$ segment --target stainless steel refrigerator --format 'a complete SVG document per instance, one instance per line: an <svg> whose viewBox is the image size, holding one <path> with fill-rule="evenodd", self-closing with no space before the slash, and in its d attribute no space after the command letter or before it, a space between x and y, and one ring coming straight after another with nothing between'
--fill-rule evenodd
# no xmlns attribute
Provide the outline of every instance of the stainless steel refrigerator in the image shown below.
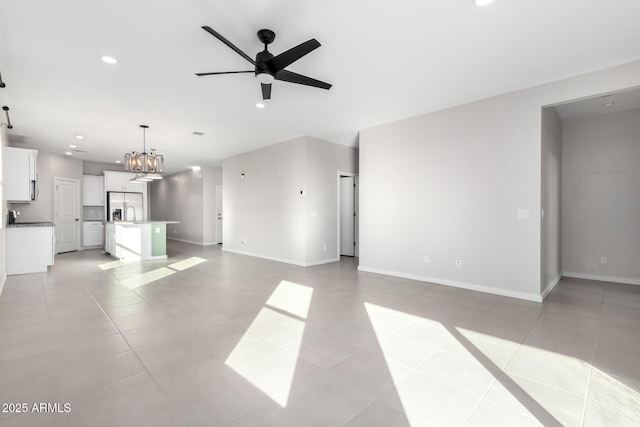
<svg viewBox="0 0 640 427"><path fill-rule="evenodd" d="M107 192L107 221L141 221L144 220L143 193L126 192Z"/></svg>

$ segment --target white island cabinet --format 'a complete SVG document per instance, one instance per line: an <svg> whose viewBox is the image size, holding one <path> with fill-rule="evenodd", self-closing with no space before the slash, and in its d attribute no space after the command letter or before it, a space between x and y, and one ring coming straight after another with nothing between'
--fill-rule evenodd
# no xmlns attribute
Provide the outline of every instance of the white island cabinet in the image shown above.
<svg viewBox="0 0 640 427"><path fill-rule="evenodd" d="M53 265L54 261L54 250L55 246L54 233L54 224L50 222L37 222L35 223L19 223L7 225L6 232L6 267L8 275L46 272L48 266Z"/></svg>
<svg viewBox="0 0 640 427"><path fill-rule="evenodd" d="M105 224L105 252L115 257L125 261L136 261L158 259L166 259L166 224L170 223L173 224L180 223L177 221L112 221Z"/></svg>

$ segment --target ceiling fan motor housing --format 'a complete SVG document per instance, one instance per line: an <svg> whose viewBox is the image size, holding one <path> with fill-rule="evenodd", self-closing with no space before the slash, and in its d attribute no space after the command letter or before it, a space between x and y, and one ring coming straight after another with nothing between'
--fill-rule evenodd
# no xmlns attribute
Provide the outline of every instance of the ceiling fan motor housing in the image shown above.
<svg viewBox="0 0 640 427"><path fill-rule="evenodd" d="M267 51L265 45L265 50L260 52L256 56L256 60L255 73L256 77L260 80L259 74L267 74L274 78L275 76L275 72L269 68L266 62L275 56Z"/></svg>

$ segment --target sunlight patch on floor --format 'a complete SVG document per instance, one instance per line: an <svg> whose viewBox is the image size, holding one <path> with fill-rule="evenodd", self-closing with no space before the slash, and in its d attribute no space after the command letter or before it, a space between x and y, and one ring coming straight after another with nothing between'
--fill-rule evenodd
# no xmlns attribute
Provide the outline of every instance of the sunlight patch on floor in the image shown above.
<svg viewBox="0 0 640 427"><path fill-rule="evenodd" d="M189 258L184 260L176 263L171 264L167 267L169 267L175 270L182 271L207 261L208 260L198 257L191 257Z"/></svg>
<svg viewBox="0 0 640 427"><path fill-rule="evenodd" d="M466 350L466 346L457 344L455 335L440 322L369 303L364 303L365 308L376 336L390 375L394 381L398 400L396 404L406 415L409 422L416 421L430 425L462 425L480 401L481 393L486 392L496 379L484 364L474 358L478 355ZM477 395L465 388L472 382L476 382ZM466 391L456 387L457 376L460 384ZM453 352L449 353L444 348L450 348Z"/></svg>
<svg viewBox="0 0 640 427"><path fill-rule="evenodd" d="M161 268L154 270L129 278L125 279L121 281L122 284L130 289L135 289L141 287L158 280L167 277L176 273L176 271L165 267L161 267Z"/></svg>
<svg viewBox="0 0 640 427"><path fill-rule="evenodd" d="M286 407L297 364L298 353L305 329L305 323L310 305L313 289L309 287L286 281L281 281L227 359L225 363L262 391L282 407ZM286 352L272 341L264 338L262 334L284 325L295 326L287 329L289 336L279 338L284 339L292 345Z"/></svg>
<svg viewBox="0 0 640 427"><path fill-rule="evenodd" d="M303 319L307 319L313 288L283 280L269 298L266 303L266 305L285 311Z"/></svg>
<svg viewBox="0 0 640 427"><path fill-rule="evenodd" d="M129 262L122 260L116 260L107 263L101 264L98 267L105 271L123 266L131 262Z"/></svg>
<svg viewBox="0 0 640 427"><path fill-rule="evenodd" d="M152 283L163 278L170 276L178 272L186 270L207 261L206 259L195 257L191 257L182 261L171 264L166 267L163 267L122 280L121 281L122 284L130 289L135 289ZM131 265L136 262L140 262L142 261L120 260L110 262L99 265L102 270L109 270L124 266Z"/></svg>

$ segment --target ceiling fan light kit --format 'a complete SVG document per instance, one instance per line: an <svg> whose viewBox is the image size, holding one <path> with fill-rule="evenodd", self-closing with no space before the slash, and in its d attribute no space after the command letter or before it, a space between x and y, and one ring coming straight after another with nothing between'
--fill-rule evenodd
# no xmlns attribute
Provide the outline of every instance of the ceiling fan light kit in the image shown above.
<svg viewBox="0 0 640 427"><path fill-rule="evenodd" d="M203 76L225 74L254 73L261 86L263 101L271 98L272 83L276 80L329 90L332 85L309 77L286 70L286 67L319 47L320 43L315 39L311 39L292 48L276 56L268 51L268 45L275 40L275 33L267 29L262 29L257 32L258 39L264 44L264 50L257 53L255 60L250 57L220 34L208 26L201 27L226 45L254 66L254 70L199 73L195 73L198 77Z"/></svg>

